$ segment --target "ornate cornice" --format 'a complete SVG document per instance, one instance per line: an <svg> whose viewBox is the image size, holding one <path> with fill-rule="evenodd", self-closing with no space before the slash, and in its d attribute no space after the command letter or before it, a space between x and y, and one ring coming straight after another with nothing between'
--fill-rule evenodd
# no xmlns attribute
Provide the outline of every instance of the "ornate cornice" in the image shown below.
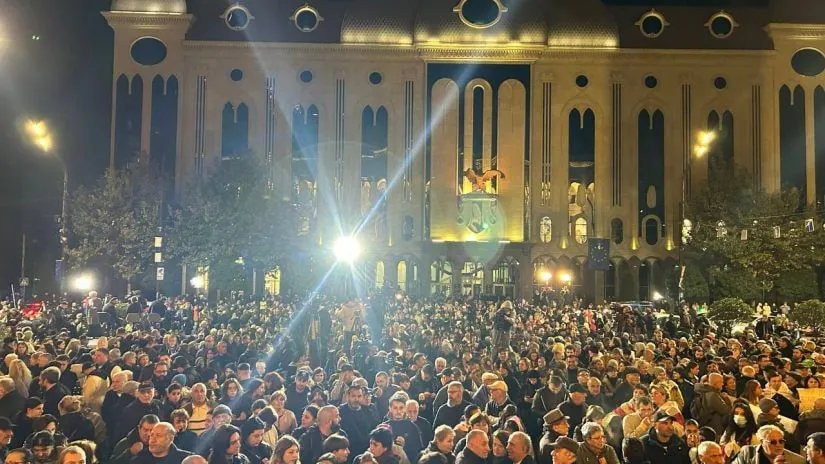
<svg viewBox="0 0 825 464"><path fill-rule="evenodd" d="M115 12L104 12L100 13L105 17L110 26L124 26L132 28L152 27L163 26L171 26L178 25L187 27L193 23L194 16L190 14L171 14L149 13Z"/></svg>
<svg viewBox="0 0 825 464"><path fill-rule="evenodd" d="M794 40L809 40L816 39L820 40L825 39L825 25L819 24L797 24L775 23L771 23L765 26L765 30L773 39Z"/></svg>

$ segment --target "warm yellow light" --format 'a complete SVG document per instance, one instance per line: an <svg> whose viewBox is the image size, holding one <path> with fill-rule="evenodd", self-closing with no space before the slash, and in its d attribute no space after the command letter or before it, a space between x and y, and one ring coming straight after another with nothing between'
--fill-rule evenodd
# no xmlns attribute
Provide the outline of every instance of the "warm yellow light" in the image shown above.
<svg viewBox="0 0 825 464"><path fill-rule="evenodd" d="M708 153L709 149L707 145L696 145L694 148L694 152L697 157L702 157Z"/></svg>
<svg viewBox="0 0 825 464"><path fill-rule="evenodd" d="M34 143L44 152L49 152L52 148L53 144L50 136L46 136L35 139Z"/></svg>
<svg viewBox="0 0 825 464"><path fill-rule="evenodd" d="M700 131L698 138L699 144L705 146L709 145L715 141L716 137L716 131Z"/></svg>
<svg viewBox="0 0 825 464"><path fill-rule="evenodd" d="M37 139L42 138L47 135L48 131L48 127L44 121L39 121L29 120L26 124L26 131L33 139Z"/></svg>
<svg viewBox="0 0 825 464"><path fill-rule="evenodd" d="M552 279L552 273L546 270L542 270L538 272L538 277L540 281L546 284L547 283Z"/></svg>
<svg viewBox="0 0 825 464"><path fill-rule="evenodd" d="M570 283L572 279L572 276L568 273L563 273L560 277L561 281L566 284Z"/></svg>

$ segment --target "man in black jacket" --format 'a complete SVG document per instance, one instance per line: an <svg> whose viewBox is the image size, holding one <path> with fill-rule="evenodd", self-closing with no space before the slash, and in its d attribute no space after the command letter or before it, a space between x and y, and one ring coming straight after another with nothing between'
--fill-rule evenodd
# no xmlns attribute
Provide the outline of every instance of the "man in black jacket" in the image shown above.
<svg viewBox="0 0 825 464"><path fill-rule="evenodd" d="M563 378L551 375L548 379L548 384L542 388L538 389L533 399L532 408L535 415L540 418L552 410L557 408L559 404L566 400L567 396L567 392L564 386Z"/></svg>
<svg viewBox="0 0 825 464"><path fill-rule="evenodd" d="M352 385L347 388L346 397L347 403L339 406L340 422L341 429L345 431L350 443L349 448L352 456L360 455L368 449L369 445L369 432L372 431L377 424L377 420L370 414L368 410L362 407L363 391L360 386Z"/></svg>
<svg viewBox="0 0 825 464"><path fill-rule="evenodd" d="M666 411L660 410L654 416L654 426L648 435L644 436L641 440L644 446L646 456L651 464L690 464L690 459L687 446L684 441L674 434L673 427L673 419Z"/></svg>
<svg viewBox="0 0 825 464"><path fill-rule="evenodd" d="M155 389L152 383L147 381L140 384L135 400L125 408L120 416L120 420L115 428L115 435L113 438L116 440L126 436L132 429L136 427L144 416L152 414L156 415L160 415L160 408L158 402L154 400Z"/></svg>
<svg viewBox="0 0 825 464"><path fill-rule="evenodd" d="M44 404L44 414L51 414L56 417L60 416L58 405L64 396L70 394L63 385L59 383L60 375L60 371L58 367L51 366L42 371L39 377L39 384L41 388Z"/></svg>
<svg viewBox="0 0 825 464"><path fill-rule="evenodd" d="M490 451L489 440L487 433L481 430L471 430L467 436L467 445L456 457L455 464L485 464Z"/></svg>
<svg viewBox="0 0 825 464"><path fill-rule="evenodd" d="M141 419L137 427L129 432L126 437L117 442L112 452L109 464L126 464L130 462L132 458L137 456L148 445L151 432L156 424L160 423L160 419L155 415L147 415Z"/></svg>
<svg viewBox="0 0 825 464"><path fill-rule="evenodd" d="M324 452L323 442L331 435L335 433L347 433L339 429L340 418L339 409L330 404L319 409L317 416L317 424L310 427L300 438L300 462L315 463Z"/></svg>
<svg viewBox="0 0 825 464"><path fill-rule="evenodd" d="M465 400L463 385L457 381L453 381L446 386L447 402L440 407L437 412L434 420L433 427L436 428L440 425L445 424L452 428L460 423L465 409L470 403Z"/></svg>
<svg viewBox="0 0 825 464"><path fill-rule="evenodd" d="M171 423L162 422L155 425L152 430L149 437L148 446L141 451L138 455L131 459L130 463L139 464L170 463L181 463L184 459L193 454L189 452L181 450L174 445L175 430Z"/></svg>

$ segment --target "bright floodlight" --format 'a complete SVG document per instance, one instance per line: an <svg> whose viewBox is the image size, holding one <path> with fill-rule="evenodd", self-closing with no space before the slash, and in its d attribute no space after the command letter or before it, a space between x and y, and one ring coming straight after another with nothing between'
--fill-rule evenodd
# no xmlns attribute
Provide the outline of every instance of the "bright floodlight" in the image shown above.
<svg viewBox="0 0 825 464"><path fill-rule="evenodd" d="M663 299L663 297L658 291L654 291L652 297L654 301L658 301L662 299Z"/></svg>
<svg viewBox="0 0 825 464"><path fill-rule="evenodd" d="M709 145L715 140L716 136L716 131L704 131L699 133L699 144L704 145Z"/></svg>
<svg viewBox="0 0 825 464"><path fill-rule="evenodd" d="M340 238L334 243L333 250L336 258L339 262L352 263L357 260L361 252L360 246L354 236L345 236Z"/></svg>
<svg viewBox="0 0 825 464"><path fill-rule="evenodd" d="M546 284L548 282L552 279L552 275L551 271L543 270L539 272L539 279Z"/></svg>
<svg viewBox="0 0 825 464"><path fill-rule="evenodd" d="M568 273L563 273L560 278L562 282L563 282L566 284L571 282L572 278L572 276Z"/></svg>
<svg viewBox="0 0 825 464"><path fill-rule="evenodd" d="M85 292L91 290L94 285L94 281L91 275L85 274L74 277L72 283L72 287L76 290L81 292Z"/></svg>
<svg viewBox="0 0 825 464"><path fill-rule="evenodd" d="M694 153L695 153L697 157L701 157L705 156L708 152L710 148L706 145L696 145L694 148Z"/></svg>
<svg viewBox="0 0 825 464"><path fill-rule="evenodd" d="M204 287L204 280L203 276L197 275L190 280L190 282L191 286L196 289L200 289Z"/></svg>

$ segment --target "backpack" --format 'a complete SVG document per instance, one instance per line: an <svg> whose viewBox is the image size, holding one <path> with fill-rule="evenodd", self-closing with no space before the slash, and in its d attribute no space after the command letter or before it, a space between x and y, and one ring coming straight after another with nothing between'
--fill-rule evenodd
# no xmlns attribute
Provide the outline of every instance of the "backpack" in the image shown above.
<svg viewBox="0 0 825 464"><path fill-rule="evenodd" d="M690 413L693 419L697 421L701 425L707 425L710 420L708 410L705 399L706 395L705 394L695 395L690 405Z"/></svg>

